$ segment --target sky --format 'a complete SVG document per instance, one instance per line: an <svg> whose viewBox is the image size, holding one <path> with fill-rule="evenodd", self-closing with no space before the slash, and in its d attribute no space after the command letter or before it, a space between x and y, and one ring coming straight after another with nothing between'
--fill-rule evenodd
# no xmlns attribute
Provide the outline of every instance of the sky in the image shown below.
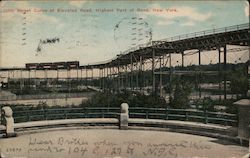
<svg viewBox="0 0 250 158"><path fill-rule="evenodd" d="M1 1L0 24L1 28L0 41L0 67L23 67L25 63L69 61L79 61L81 65L99 62L111 59L117 55L132 47L150 42L188 33L241 24L249 22L249 5L247 1L143 1L46 1ZM249 52L245 51L229 54L229 62L236 62L236 60L248 60L248 56ZM204 53L204 62L208 63L214 62L215 55L209 55ZM189 57L186 65L198 62L193 60L194 57ZM175 60L179 60L177 56Z"/></svg>

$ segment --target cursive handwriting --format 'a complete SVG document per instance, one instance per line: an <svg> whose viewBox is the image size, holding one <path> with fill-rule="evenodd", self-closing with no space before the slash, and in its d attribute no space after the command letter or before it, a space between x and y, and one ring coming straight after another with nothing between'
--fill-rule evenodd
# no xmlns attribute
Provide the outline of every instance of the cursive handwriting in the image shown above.
<svg viewBox="0 0 250 158"><path fill-rule="evenodd" d="M86 154L91 155L94 157L98 157L102 156L109 157L120 156L131 157L141 155L141 156L150 158L153 157L157 157L161 158L166 157L178 157L178 150L188 149L197 150L195 151L204 150L209 150L213 147L202 141L189 141L185 140L174 142L167 142L155 143L151 142L144 144L143 142L135 140L129 141L124 141L117 143L116 141L108 140L102 140L93 142L91 141L87 141L87 139L74 137L70 138L66 138L62 137L47 139L43 139L30 136L27 143L27 147L7 147L4 150L5 153L14 154L28 153L29 154L44 154L42 153L53 154L60 153L70 156L78 154L80 156L85 156Z"/></svg>

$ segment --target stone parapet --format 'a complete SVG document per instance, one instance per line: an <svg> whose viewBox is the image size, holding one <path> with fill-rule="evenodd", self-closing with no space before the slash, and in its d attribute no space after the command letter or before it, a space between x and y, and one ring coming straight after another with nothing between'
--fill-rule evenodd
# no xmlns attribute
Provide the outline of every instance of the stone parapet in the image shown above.
<svg viewBox="0 0 250 158"><path fill-rule="evenodd" d="M122 103L121 106L120 122L120 129L124 129L122 130L128 129L128 123L129 117L129 113L128 109L129 107L127 103Z"/></svg>
<svg viewBox="0 0 250 158"><path fill-rule="evenodd" d="M3 124L5 127L6 132L4 133L6 133L6 137L12 137L16 135L14 129L14 119L12 115L13 115L13 112L11 108L7 106L6 106L2 108L2 112L1 114L3 118Z"/></svg>
<svg viewBox="0 0 250 158"><path fill-rule="evenodd" d="M250 137L250 131L249 127L250 123L250 99L243 99L241 100L240 100L234 103L238 108L238 114L239 118L238 123L238 137L244 140L248 140Z"/></svg>

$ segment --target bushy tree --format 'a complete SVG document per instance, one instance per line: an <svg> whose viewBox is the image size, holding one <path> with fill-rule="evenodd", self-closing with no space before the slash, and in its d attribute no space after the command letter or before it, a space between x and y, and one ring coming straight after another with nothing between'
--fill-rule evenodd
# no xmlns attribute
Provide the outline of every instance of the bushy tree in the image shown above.
<svg viewBox="0 0 250 158"><path fill-rule="evenodd" d="M123 103L125 102L129 104L130 107L164 107L167 105L166 104L165 100L157 95L152 95L154 94L149 95L145 95L140 93L137 93L125 91L122 93L113 94L111 93L97 93L91 97L92 98L87 101L82 103L82 106L86 106L105 107L118 107Z"/></svg>
<svg viewBox="0 0 250 158"><path fill-rule="evenodd" d="M185 80L181 80L180 78L176 78L174 84L173 90L174 90L173 98L171 102L171 106L175 108L187 108L189 103L189 97L192 91L192 83Z"/></svg>
<svg viewBox="0 0 250 158"><path fill-rule="evenodd" d="M230 82L231 80L230 87L232 92L236 94L241 94L245 95L247 93L248 87L248 81L246 73L243 69L242 71L243 68L239 68L231 72L230 77Z"/></svg>

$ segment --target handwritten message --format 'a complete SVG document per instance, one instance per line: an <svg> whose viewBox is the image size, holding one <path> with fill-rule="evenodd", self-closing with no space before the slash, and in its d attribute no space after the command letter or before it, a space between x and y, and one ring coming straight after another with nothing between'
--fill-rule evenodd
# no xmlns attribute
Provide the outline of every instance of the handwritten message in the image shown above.
<svg viewBox="0 0 250 158"><path fill-rule="evenodd" d="M85 138L81 138L75 137L69 138L59 137L55 139L42 139L38 137L34 137L30 136L26 143L26 145L22 146L17 146L19 145L8 147L1 149L3 154L9 155L13 155L17 156L24 155L30 157L30 155L44 155L44 154L48 156L57 155L58 158L60 155L64 155L66 157L107 157L105 158L112 157L150 157L148 158L157 157L178 157L177 149L180 150L186 149L191 150L200 150L209 151L211 148L211 146L199 141L198 142L192 141L180 141L173 143L164 142L154 143L148 143L144 144L143 142L134 140L135 141L124 141L120 142L108 140L93 141L89 141Z"/></svg>

